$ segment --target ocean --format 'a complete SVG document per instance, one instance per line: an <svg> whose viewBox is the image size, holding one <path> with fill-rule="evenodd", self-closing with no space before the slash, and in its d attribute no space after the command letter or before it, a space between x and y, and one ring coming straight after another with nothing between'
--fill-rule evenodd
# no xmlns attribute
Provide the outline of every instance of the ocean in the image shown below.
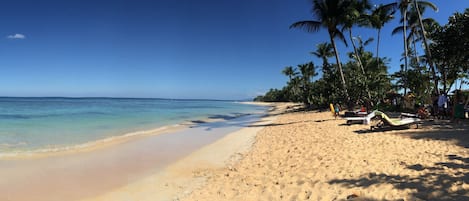
<svg viewBox="0 0 469 201"><path fill-rule="evenodd" d="M225 119L235 118L244 115L265 113L266 107L244 104L232 101L196 100L152 99L130 98L25 98L3 97L0 101L0 154L22 153L55 151L69 148L126 135L137 135L149 130L159 129L193 121L195 122L209 118L221 117Z"/></svg>

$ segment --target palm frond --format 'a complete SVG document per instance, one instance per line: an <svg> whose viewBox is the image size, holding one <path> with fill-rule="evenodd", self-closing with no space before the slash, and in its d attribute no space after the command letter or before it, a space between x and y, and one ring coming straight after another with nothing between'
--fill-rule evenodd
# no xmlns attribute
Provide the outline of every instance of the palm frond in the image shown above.
<svg viewBox="0 0 469 201"><path fill-rule="evenodd" d="M325 0L312 0L312 9L311 11L314 16L320 19L324 19L328 17L324 15L328 14L327 13L328 7Z"/></svg>
<svg viewBox="0 0 469 201"><path fill-rule="evenodd" d="M312 32L316 32L320 29L321 23L322 22L316 21L312 21L309 20L305 21L299 21L294 23L289 27L290 29L295 28L301 29L307 32L314 33Z"/></svg>
<svg viewBox="0 0 469 201"><path fill-rule="evenodd" d="M432 9L436 12L438 12L438 7L434 4L432 2L426 1L417 1L417 2L419 5L419 7L428 7Z"/></svg>
<svg viewBox="0 0 469 201"><path fill-rule="evenodd" d="M394 28L392 32L392 36L393 35L400 33L403 33L404 30L404 26L399 26L395 28ZM409 29L409 26L406 26L407 29Z"/></svg>
<svg viewBox="0 0 469 201"><path fill-rule="evenodd" d="M344 43L347 48L348 46L348 44L343 34L343 33L338 30L337 29L334 33L334 36L332 37L336 37L338 38Z"/></svg>
<svg viewBox="0 0 469 201"><path fill-rule="evenodd" d="M363 44L365 46L366 46L370 43L374 41L374 39L375 38L371 37L370 38L366 40Z"/></svg>

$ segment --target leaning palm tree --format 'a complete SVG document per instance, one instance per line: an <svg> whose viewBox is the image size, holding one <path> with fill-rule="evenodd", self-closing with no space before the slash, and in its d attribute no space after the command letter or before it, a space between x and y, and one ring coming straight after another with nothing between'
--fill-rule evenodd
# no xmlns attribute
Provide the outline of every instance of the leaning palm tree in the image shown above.
<svg viewBox="0 0 469 201"><path fill-rule="evenodd" d="M363 21L366 16L365 12L370 9L371 9L371 5L369 1L367 0L352 0L352 3L350 7L349 5L349 10L350 11L346 12L346 15L344 19L343 30L348 30L350 40L352 44L354 52L354 57L357 61L360 67L365 80L364 79L365 86L365 90L367 93L369 100L371 100L371 95L368 89L367 82L367 76L360 56L357 50L357 48L353 38L352 30L353 26L358 25L362 25Z"/></svg>
<svg viewBox="0 0 469 201"><path fill-rule="evenodd" d="M402 17L401 19L403 32L404 52L404 69L402 69L406 72L408 68L408 52L407 39L406 41L407 35L406 37L407 31L407 24L406 26L407 20L407 12L410 1L411 0L400 0L400 2L398 5ZM407 93L406 81L404 79L403 87L404 85L404 94L408 94Z"/></svg>
<svg viewBox="0 0 469 201"><path fill-rule="evenodd" d="M337 27L342 24L346 14L350 9L351 1L345 0L313 0L312 3L313 4L312 9L313 15L317 17L317 20L313 20L299 21L292 24L289 28L300 28L308 32L318 32L321 27L326 28L329 34L330 40L333 47L336 59L337 66L342 80L343 88L347 101L350 100L347 90L347 86L345 80L343 72L342 67L334 38L339 38L345 42L342 32Z"/></svg>
<svg viewBox="0 0 469 201"><path fill-rule="evenodd" d="M378 30L377 41L376 55L377 67L379 69L380 62L379 59L379 54L380 36L381 30L384 26L384 24L385 24L394 18L393 14L395 13L394 4L390 4L382 5L382 4L374 8L371 13L367 18L368 24L369 26Z"/></svg>
<svg viewBox="0 0 469 201"><path fill-rule="evenodd" d="M427 61L430 66L431 71L432 71L433 80L434 82L435 94L439 94L438 85L438 80L436 76L436 72L435 67L433 62L431 53L429 45L428 45L426 33L424 24L423 22L419 4L417 1L418 0L412 0L414 1L414 5L417 12L420 26L421 33L423 37L423 42L425 46L425 50ZM430 3L429 5L433 5L431 7L437 10L437 7L434 5Z"/></svg>
<svg viewBox="0 0 469 201"><path fill-rule="evenodd" d="M352 28L356 25L361 25L363 24L363 20L366 20L366 16L365 12L370 9L371 9L371 5L369 1L367 0L352 0L352 4L349 8L349 10L346 14L344 20L343 29L341 30L348 30L350 40L352 44L354 50L355 56L361 68L363 74L365 74L363 65L357 51L356 45L353 39Z"/></svg>

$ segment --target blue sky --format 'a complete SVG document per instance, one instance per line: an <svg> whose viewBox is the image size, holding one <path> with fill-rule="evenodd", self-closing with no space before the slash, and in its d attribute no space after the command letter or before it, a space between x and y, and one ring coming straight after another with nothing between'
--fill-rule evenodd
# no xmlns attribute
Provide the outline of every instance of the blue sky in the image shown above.
<svg viewBox="0 0 469 201"><path fill-rule="evenodd" d="M0 12L0 96L69 96L73 97L94 96L121 97L200 98L217 99L240 99L251 98L273 88L282 88L287 78L280 73L285 66L293 66L310 61L320 66L321 61L309 54L317 44L328 40L327 32L323 30L314 34L287 28L295 21L313 19L310 13L310 0L157 0L73 1L3 1ZM402 49L401 35L391 36L391 31L399 22L395 20L382 30L382 44L379 54L391 58L391 72L397 70ZM469 0L432 0L439 8L438 13L428 10L424 17L432 17L444 25L451 14L469 7ZM356 29L355 34L363 38L376 37L376 29ZM339 43L342 62L346 60L345 51L351 51ZM375 1L375 4L394 2L389 0ZM376 46L373 42L368 49L374 51Z"/></svg>

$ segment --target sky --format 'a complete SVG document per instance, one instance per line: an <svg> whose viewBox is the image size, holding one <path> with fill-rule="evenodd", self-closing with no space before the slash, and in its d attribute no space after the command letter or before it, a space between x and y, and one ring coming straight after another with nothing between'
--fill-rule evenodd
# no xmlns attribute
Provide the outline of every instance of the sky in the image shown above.
<svg viewBox="0 0 469 201"><path fill-rule="evenodd" d="M0 96L20 96L24 97L51 96L82 97L131 97L221 99L230 100L249 99L262 94L270 89L283 87L288 79L280 72L287 66L294 66L311 61L320 66L322 61L309 53L316 49L316 44L329 41L327 30L322 30L315 34L288 28L293 22L313 19L310 0L116 0L112 1L88 0L72 0L62 1L54 0L32 1L15 0L2 2L0 9ZM399 24L397 19L386 25L382 31L380 55L391 59L389 73L398 70L400 56L403 48L402 35L391 36L391 30ZM439 7L438 13L428 9L423 17L432 17L442 24L446 24L448 17L457 11L462 12L469 7L469 0L430 0ZM354 29L355 34L363 38L376 37L376 29ZM339 52L344 63L351 48L339 43ZM373 4L390 3L394 0L373 0ZM367 49L374 52L376 44L371 42Z"/></svg>

